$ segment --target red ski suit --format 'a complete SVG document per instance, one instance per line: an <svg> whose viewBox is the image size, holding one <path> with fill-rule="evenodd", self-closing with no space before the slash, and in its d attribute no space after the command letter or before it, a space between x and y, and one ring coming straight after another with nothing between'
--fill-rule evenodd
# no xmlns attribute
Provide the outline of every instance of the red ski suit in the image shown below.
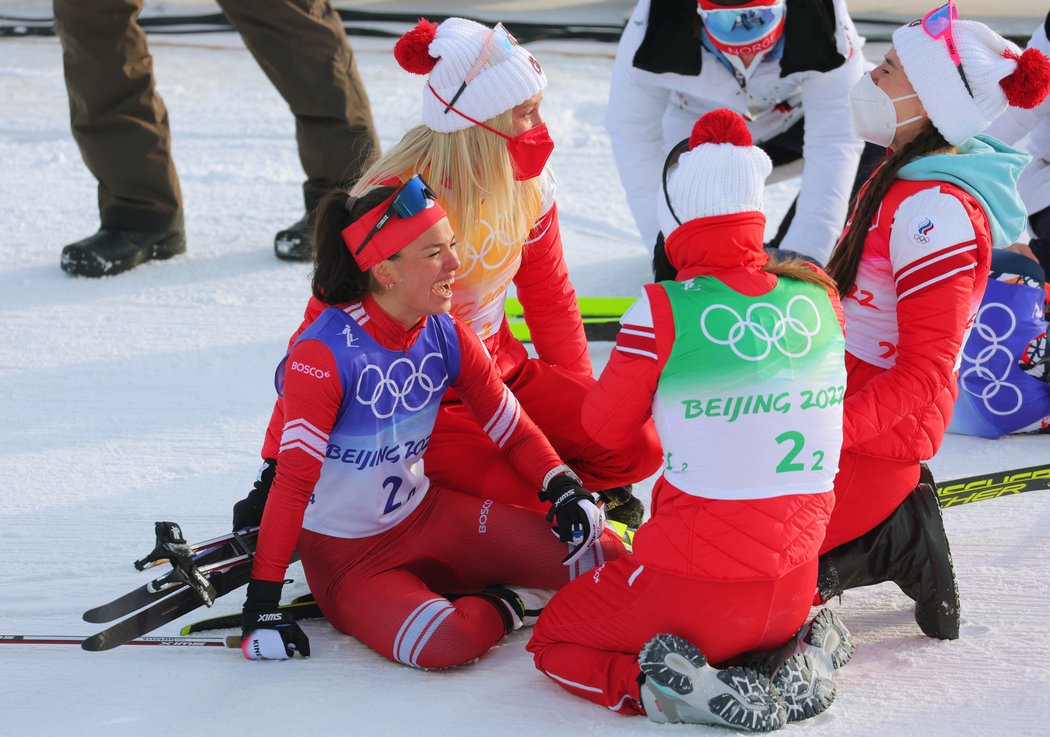
<svg viewBox="0 0 1050 737"><path fill-rule="evenodd" d="M282 582L294 548L298 550L310 588L330 623L388 658L419 668L442 668L476 659L506 634L506 619L498 599L470 594L494 585L510 584L554 590L593 566L620 556L624 548L611 530L573 567L560 564L567 547L558 541L542 513L465 495L436 483L421 487L422 502L392 528L381 527L374 500L386 498L388 489L353 488L344 506L334 508L357 526L352 538L303 529L304 517L327 457L339 462L338 449L333 457L326 442L341 413L348 411L338 365L330 348L319 340L303 340L294 346L285 364L284 405L289 420L282 429L276 476L264 512L252 575L254 579ZM460 373L454 385L481 426L489 426L518 473L537 489L542 488L544 475L562 463L553 449L498 379L477 336L457 321ZM342 308L386 351L404 352L416 341L427 320L407 331L369 297ZM445 595L465 593L451 602ZM367 472L348 472L369 479Z"/></svg>
<svg viewBox="0 0 1050 737"><path fill-rule="evenodd" d="M777 648L797 632L810 611L817 570L817 553L833 503L829 492L728 500L707 498L683 492L662 476L654 487L650 519L635 533L634 551L561 589L542 613L528 647L542 673L574 693L623 714L641 714L638 652L655 635L666 631L691 639L712 662L718 663L747 651ZM666 295L658 285L647 287L652 319L633 308L627 315L608 364L584 406L583 424L596 437L614 444L631 435L650 414L661 373L675 341L675 326ZM777 277L760 269L766 262L762 239L765 219L761 213L753 212L694 220L676 229L666 243L668 256L679 271L679 282L709 274L740 294L759 297L777 286ZM830 298L841 326L841 309L836 298Z"/></svg>
<svg viewBox="0 0 1050 737"><path fill-rule="evenodd" d="M524 244L500 244L484 222L472 236L457 234L464 257L453 286L453 314L469 325L482 337L495 369L562 459L575 471L589 490L600 491L640 481L656 472L660 464L660 444L651 421L611 446L600 444L585 431L579 420L583 399L595 383L580 314L564 258L552 178L547 171L541 179L544 209ZM434 482L468 493L545 511L537 496L538 488L528 482L488 437L454 390L444 398L427 456L428 475ZM513 336L502 310L507 285L500 282L511 273L539 359L530 359L523 343ZM263 458L275 458L285 414L280 397L276 402L262 450ZM302 323L288 345L323 311L325 305L313 297L307 306Z"/></svg>
<svg viewBox="0 0 1050 737"><path fill-rule="evenodd" d="M821 552L828 551L873 529L892 514L918 482L919 462L933 457L940 446L957 396L957 373L962 347L981 301L988 278L992 240L987 217L975 198L958 187L944 182L896 180L889 189L866 237L855 287L843 298L846 326L848 380L844 408L844 440L839 473L835 482L836 505Z"/></svg>

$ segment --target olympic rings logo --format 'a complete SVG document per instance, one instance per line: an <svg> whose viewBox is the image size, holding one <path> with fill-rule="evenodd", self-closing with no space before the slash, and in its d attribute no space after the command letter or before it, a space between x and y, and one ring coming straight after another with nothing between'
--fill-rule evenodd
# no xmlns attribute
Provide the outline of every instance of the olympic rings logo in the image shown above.
<svg viewBox="0 0 1050 737"><path fill-rule="evenodd" d="M913 239L918 243L923 244L929 243L931 239L929 237L919 234L914 234Z"/></svg>
<svg viewBox="0 0 1050 737"><path fill-rule="evenodd" d="M777 305L763 302L751 304L743 316L730 306L719 304L708 306L701 315L701 329L705 337L715 344L729 346L738 357L747 361L760 361L765 359L775 347L782 355L791 358L801 358L811 350L814 338L821 330L821 318L817 306L808 297L797 295L789 300L783 313ZM725 316L719 319L714 316L727 312L733 321L727 328ZM756 354L747 348L758 348Z"/></svg>
<svg viewBox="0 0 1050 737"><path fill-rule="evenodd" d="M472 242L465 242L463 250L461 267L457 272L457 278L462 279L480 264L483 269L488 271L498 269L505 265L515 252L514 243L501 232L496 230L488 221L482 220L480 225L486 230L486 234L480 245L476 247Z"/></svg>
<svg viewBox="0 0 1050 737"><path fill-rule="evenodd" d="M1007 379L1014 363L1014 357L1002 343L1011 336L1016 328L1016 317L1008 307L1000 303L988 303L979 309L973 328L981 338L988 342L975 356L967 355L965 344L962 352L963 358L973 364L960 375L960 384L964 391L980 399L989 412L998 416L1008 416L1019 410L1023 403L1021 390ZM984 320L986 313L994 309L1002 310L1008 319L1008 329L1001 336Z"/></svg>
<svg viewBox="0 0 1050 737"><path fill-rule="evenodd" d="M435 394L443 393L447 379L442 355L436 351L424 356L417 368L409 358L402 357L390 364L385 373L381 367L368 363L359 377L355 394L356 400L371 409L376 418L383 419L391 417L400 406L410 412L420 411L430 404ZM434 364L430 359L436 359L438 363Z"/></svg>

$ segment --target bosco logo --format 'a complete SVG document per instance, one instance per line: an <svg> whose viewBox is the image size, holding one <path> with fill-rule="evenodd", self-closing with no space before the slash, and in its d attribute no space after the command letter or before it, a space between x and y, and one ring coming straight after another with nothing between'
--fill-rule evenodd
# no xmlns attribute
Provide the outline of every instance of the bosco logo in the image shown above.
<svg viewBox="0 0 1050 737"><path fill-rule="evenodd" d="M330 372L299 362L292 362L291 367L292 370L315 378L327 378L330 376Z"/></svg>

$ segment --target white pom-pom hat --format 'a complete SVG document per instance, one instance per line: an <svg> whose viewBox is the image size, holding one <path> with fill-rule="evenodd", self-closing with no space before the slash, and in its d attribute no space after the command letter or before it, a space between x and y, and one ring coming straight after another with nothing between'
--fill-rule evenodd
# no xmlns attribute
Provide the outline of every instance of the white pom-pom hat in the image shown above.
<svg viewBox="0 0 1050 737"><path fill-rule="evenodd" d="M524 102L546 88L547 79L539 63L499 25L493 29L467 19L450 18L437 25L421 20L418 26L403 36L395 48L395 54L403 68L416 73L429 74L423 89L423 123L431 129L440 132L454 132L488 120ZM484 51L485 59L479 70L476 66ZM424 53L429 59L419 59ZM477 75L468 81L473 71Z"/></svg>
<svg viewBox="0 0 1050 737"><path fill-rule="evenodd" d="M666 238L681 224L700 218L763 210L763 191L766 179L772 171L772 162L764 151L752 145L752 138L744 120L739 114L727 109L718 109L705 114L695 123L689 140L690 150L680 156L667 178L667 196L673 213L681 223L662 217L661 227Z"/></svg>
<svg viewBox="0 0 1050 737"><path fill-rule="evenodd" d="M954 63L945 37L933 38L923 27L923 21L917 20L893 32L892 40L906 75L933 124L949 143L956 146L982 131L1009 106L1033 107L1046 96L1047 57L1030 49L1022 55L1021 49L980 22L953 19L950 25L963 74Z"/></svg>

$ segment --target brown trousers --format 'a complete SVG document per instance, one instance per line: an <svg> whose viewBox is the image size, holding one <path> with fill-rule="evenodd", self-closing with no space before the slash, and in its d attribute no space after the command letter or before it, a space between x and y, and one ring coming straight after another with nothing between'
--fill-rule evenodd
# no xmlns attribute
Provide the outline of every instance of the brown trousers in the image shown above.
<svg viewBox="0 0 1050 737"><path fill-rule="evenodd" d="M181 193L172 157L168 112L155 87L152 59L143 30L136 21L145 0L54 0L55 29L62 43L65 77L70 103L72 132L87 166L97 180L102 226L143 230L163 229L181 219ZM303 187L307 211L328 189L354 182L377 156L379 148L367 96L339 17L328 0L218 0L220 6L295 116L298 150L307 179Z"/></svg>

